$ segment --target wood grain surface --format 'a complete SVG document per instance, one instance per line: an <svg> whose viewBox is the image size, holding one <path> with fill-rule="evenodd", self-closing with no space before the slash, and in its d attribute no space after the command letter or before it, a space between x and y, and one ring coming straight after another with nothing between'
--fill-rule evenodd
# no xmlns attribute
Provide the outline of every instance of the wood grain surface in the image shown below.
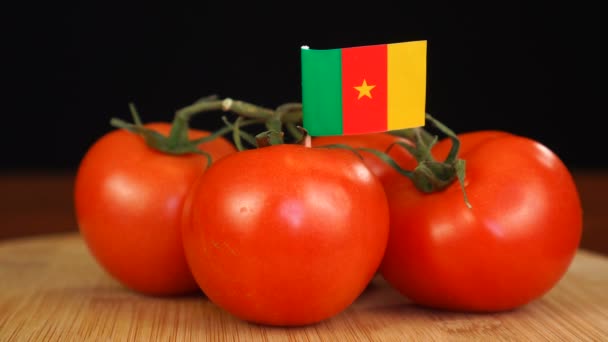
<svg viewBox="0 0 608 342"><path fill-rule="evenodd" d="M448 312L425 309L412 304L390 288L380 277L374 279L369 288L344 312L318 324L295 328L279 328L251 324L240 320L221 310L201 294L180 297L160 298L144 296L127 290L110 278L93 260L79 235L75 233L58 233L45 236L0 240L0 341L302 341L608 341L608 258L590 251L580 250L567 274L556 287L540 299L513 311L491 314L475 314Z"/></svg>

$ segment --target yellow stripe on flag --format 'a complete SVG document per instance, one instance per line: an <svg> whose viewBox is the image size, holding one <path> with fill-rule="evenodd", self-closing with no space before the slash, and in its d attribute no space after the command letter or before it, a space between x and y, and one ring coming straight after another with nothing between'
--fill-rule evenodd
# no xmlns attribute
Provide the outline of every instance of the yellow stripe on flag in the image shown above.
<svg viewBox="0 0 608 342"><path fill-rule="evenodd" d="M414 41L410 42L388 44L387 49L387 80L388 84L387 109L388 112L387 129L391 130L424 126L425 122L426 74L426 65L427 41Z"/></svg>

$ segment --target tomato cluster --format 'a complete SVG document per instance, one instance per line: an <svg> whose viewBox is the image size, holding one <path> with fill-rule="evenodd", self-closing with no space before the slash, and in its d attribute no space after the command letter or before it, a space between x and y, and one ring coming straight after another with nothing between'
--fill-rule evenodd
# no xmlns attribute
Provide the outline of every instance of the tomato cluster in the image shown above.
<svg viewBox="0 0 608 342"><path fill-rule="evenodd" d="M582 230L582 207L571 174L557 155L537 141L505 132L483 131L464 133L431 145L427 154L415 152L417 142L387 132L352 136L315 137L309 146L286 143L240 151L223 136L195 145L202 153L169 153L150 147L150 139L119 128L100 138L85 154L76 176L75 201L79 228L89 249L102 267L126 287L150 295L171 295L202 290L217 306L246 321L272 325L292 326L316 323L340 313L355 301L376 274L383 276L387 283L413 302L427 307L466 311L495 311L513 309L535 300L554 287L567 270L578 248ZM424 175L455 156L466 162L466 172L460 182L454 178L443 186L429 190L417 186L417 176L407 177L409 169ZM147 137L168 136L173 132L169 123L155 123L136 128L135 133L147 128ZM212 132L187 128L189 141L198 141Z"/></svg>

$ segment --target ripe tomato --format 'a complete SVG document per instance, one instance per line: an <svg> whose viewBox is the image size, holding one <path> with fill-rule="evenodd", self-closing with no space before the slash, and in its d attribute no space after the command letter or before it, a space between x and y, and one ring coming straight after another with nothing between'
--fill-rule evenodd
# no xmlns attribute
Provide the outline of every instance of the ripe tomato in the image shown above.
<svg viewBox="0 0 608 342"><path fill-rule="evenodd" d="M335 144L344 144L354 148L368 148L377 150L383 152L392 144L396 142L411 144L407 139L386 133L373 133L369 134L346 135L340 136L323 136L312 138L312 146L319 146ZM370 152L363 151L359 151L367 167L378 177L386 188L395 181L395 178L404 178L404 176L400 175L394 168ZM413 170L416 166L416 160L403 148L396 146L387 153L401 167L407 170Z"/></svg>
<svg viewBox="0 0 608 342"><path fill-rule="evenodd" d="M182 207L186 194L195 180L206 169L207 161L204 156L193 154L177 156L162 153L147 146L141 137L120 128L103 136L89 148L79 166L75 182L75 207L79 230L92 254L106 271L127 287L146 294L163 295L175 294L197 290L197 286L188 268L183 251L179 225ZM221 137L200 145L201 149L210 153L214 160L236 151L231 143ZM151 123L144 126L166 135L170 129L170 123ZM207 136L209 132L191 129L189 135L191 139Z"/></svg>
<svg viewBox="0 0 608 342"><path fill-rule="evenodd" d="M383 255L388 236L388 204L381 183L352 152L344 150L305 147L300 145L284 144L244 151L227 156L216 163L202 176L190 195L182 228L187 259L195 278L203 291L212 302L239 318L260 324L291 326L315 323L340 313L359 296L375 274Z"/></svg>
<svg viewBox="0 0 608 342"><path fill-rule="evenodd" d="M442 191L426 194L416 190L411 182L402 182L388 191L391 227L388 245L380 270L387 282L412 301L421 305L445 309L469 311L498 311L516 308L542 296L557 283L567 270L578 248L582 231L582 211L578 192L569 171L556 154L537 141L503 132L479 131L459 134L462 145L460 156L466 161L465 187L472 209L465 205L459 183L455 182ZM446 140L438 143L434 152L439 156L445 155L451 143Z"/></svg>

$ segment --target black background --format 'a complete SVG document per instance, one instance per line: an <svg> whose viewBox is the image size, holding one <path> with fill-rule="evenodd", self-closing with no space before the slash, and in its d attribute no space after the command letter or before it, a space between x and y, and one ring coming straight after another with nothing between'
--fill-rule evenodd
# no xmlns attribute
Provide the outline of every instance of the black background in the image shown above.
<svg viewBox="0 0 608 342"><path fill-rule="evenodd" d="M382 3L376 2L323 3L285 2L264 6L259 3L200 2L194 7L174 3L161 6L152 4L111 6L103 2L35 5L28 3L4 12L3 66L4 100L1 170L41 169L74 170L89 146L112 127L108 124L111 117L130 119L127 104L133 100L145 121L171 120L175 110L211 93L242 100L269 107L301 100L300 75L300 47L333 48L424 39L428 41L427 111L458 132L480 129L502 129L539 140L554 151L572 168L602 168L608 165L600 150L604 144L602 125L598 123L606 110L602 100L605 81L599 74L603 60L598 56L602 48L600 10L579 5L538 5L534 8L513 1L501 6L427 3L415 6L407 2ZM193 126L215 130L221 123L219 114L210 113L193 121Z"/></svg>

